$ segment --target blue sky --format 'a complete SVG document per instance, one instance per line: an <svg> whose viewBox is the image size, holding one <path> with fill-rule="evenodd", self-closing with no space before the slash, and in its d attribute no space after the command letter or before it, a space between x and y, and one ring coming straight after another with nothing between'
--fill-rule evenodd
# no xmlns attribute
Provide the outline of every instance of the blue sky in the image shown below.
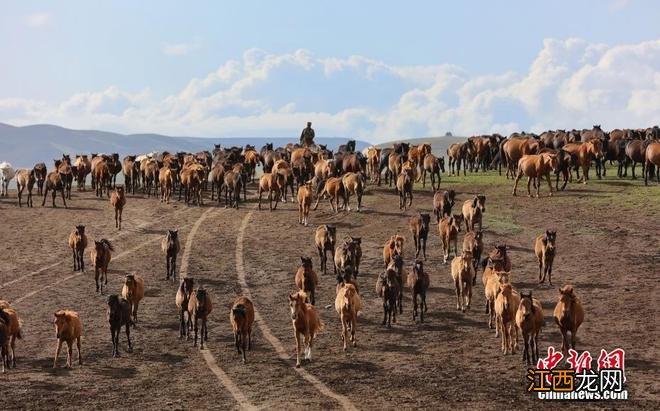
<svg viewBox="0 0 660 411"><path fill-rule="evenodd" d="M77 128L101 128L124 132L156 132L191 135L290 135L309 117L322 135L356 135L374 140L402 137L420 137L448 130L471 133L541 128L588 127L590 122L611 122L613 127L640 126L660 117L660 44L660 7L653 1L615 0L611 1L465 1L459 2L413 1L305 2L301 1L217 2L128 1L4 2L0 22L0 121L22 124L49 122ZM624 61L632 61L632 67L620 68Z"/></svg>

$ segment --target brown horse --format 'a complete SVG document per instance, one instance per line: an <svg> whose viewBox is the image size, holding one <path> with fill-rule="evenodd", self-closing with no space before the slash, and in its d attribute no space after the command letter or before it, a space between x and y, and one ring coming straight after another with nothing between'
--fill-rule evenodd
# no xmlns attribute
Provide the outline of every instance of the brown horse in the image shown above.
<svg viewBox="0 0 660 411"><path fill-rule="evenodd" d="M188 309L188 305L193 292L194 282L193 278L189 277L182 278L176 294L175 301L179 313L180 335L180 339L185 335L188 340L189 336L189 327L190 323L188 319L190 318L190 313Z"/></svg>
<svg viewBox="0 0 660 411"><path fill-rule="evenodd" d="M65 196L64 191L64 183L60 174L57 170L49 172L46 178L45 190L43 195L42 206L45 206L45 202L48 194L48 191L52 191L52 207L56 208L55 199L58 190L60 192L62 197L63 203L65 208L67 208Z"/></svg>
<svg viewBox="0 0 660 411"><path fill-rule="evenodd" d="M91 162L86 154L81 155L76 155L75 163L74 164L76 168L76 172L75 179L76 177L78 191L85 191L85 184L87 175L91 173Z"/></svg>
<svg viewBox="0 0 660 411"><path fill-rule="evenodd" d="M213 201L217 192L217 202L220 203L221 199L221 194L224 181L225 167L223 163L219 162L212 167L211 173L211 200Z"/></svg>
<svg viewBox="0 0 660 411"><path fill-rule="evenodd" d="M88 241L87 237L85 233L85 225L77 225L74 229L70 234L68 241L69 246L72 250L73 256L73 270L75 271L80 270L84 272L84 251L88 245Z"/></svg>
<svg viewBox="0 0 660 411"><path fill-rule="evenodd" d="M164 166L160 168L159 172L160 198L160 202L164 202L169 204L171 197L173 189L174 181L174 174L169 166Z"/></svg>
<svg viewBox="0 0 660 411"><path fill-rule="evenodd" d="M168 230L166 236L162 239L161 244L161 248L163 252L166 256L166 280L169 280L170 276L172 277L172 281L175 281L176 277L176 262L177 256L180 250L180 244L178 238L178 230Z"/></svg>
<svg viewBox="0 0 660 411"><path fill-rule="evenodd" d="M314 168L314 177L318 180L324 180L332 176L333 172L332 166L333 164L331 160L325 159L320 159L315 163Z"/></svg>
<svg viewBox="0 0 660 411"><path fill-rule="evenodd" d="M584 310L581 301L574 292L573 286L569 284L559 289L560 297L554 309L554 319L560 330L562 335L562 340L561 351L566 355L569 348L575 349L576 332L584 320ZM571 339L569 343L568 335L569 331L571 334Z"/></svg>
<svg viewBox="0 0 660 411"><path fill-rule="evenodd" d="M336 227L328 224L317 227L315 234L315 242L320 258L320 266L324 274L327 274L327 252L330 251L332 260L334 262L334 256L336 240ZM336 275L336 267L333 263L334 272Z"/></svg>
<svg viewBox="0 0 660 411"><path fill-rule="evenodd" d="M380 274L376 282L376 294L382 299L383 305L383 318L382 325L386 325L389 329L392 322L396 323L397 306L397 302L401 293L401 288L402 286L396 271L388 267L386 271Z"/></svg>
<svg viewBox="0 0 660 411"><path fill-rule="evenodd" d="M134 323L138 323L137 315L139 304L144 297L145 292L144 281L141 277L136 274L126 274L121 293L122 297L128 301L131 308L132 320Z"/></svg>
<svg viewBox="0 0 660 411"><path fill-rule="evenodd" d="M539 142L532 138L510 138L502 144L502 160L505 161L507 167L506 176L508 179L510 174L512 179L515 174L515 167L517 167L521 158L526 155L536 154L541 149Z"/></svg>
<svg viewBox="0 0 660 411"><path fill-rule="evenodd" d="M398 175L396 182L397 192L399 196L399 208L405 211L406 208L412 206L413 196L413 186L414 180L412 174L413 169L408 169L407 173L406 171ZM408 198L408 203L406 207L406 198Z"/></svg>
<svg viewBox="0 0 660 411"><path fill-rule="evenodd" d="M501 331L502 350L503 354L514 353L517 343L518 330L515 321L516 315L520 301L520 296L517 292L513 290L512 285L508 282L500 283L500 291L495 300L494 306L497 324L497 326Z"/></svg>
<svg viewBox="0 0 660 411"><path fill-rule="evenodd" d="M92 164L92 181L95 187L95 193L97 197L103 197L103 191L105 190L107 196L110 197L110 190L111 178L110 173L107 162L103 159L101 159Z"/></svg>
<svg viewBox="0 0 660 411"><path fill-rule="evenodd" d="M564 150L572 155L576 158L579 165L582 168L583 174L582 178L579 177L579 171L578 173L578 177L585 185L589 179L589 171L592 160L600 160L604 157L601 140L597 139L593 139L582 143L572 143L566 144L563 148Z"/></svg>
<svg viewBox="0 0 660 411"><path fill-rule="evenodd" d="M440 158L435 157L433 154L429 153L424 157L422 171L422 178L423 188L425 188L426 178L427 171L430 175L432 190L438 190L440 186L441 181L441 177L440 172L445 172L444 162L444 158L440 157ZM437 185L436 182L436 176L437 178Z"/></svg>
<svg viewBox="0 0 660 411"><path fill-rule="evenodd" d="M94 242L94 246L91 251L91 260L95 269L96 292L103 294L103 284L107 285L107 271L108 265L111 260L111 256L114 249L111 243L106 239L102 239Z"/></svg>
<svg viewBox="0 0 660 411"><path fill-rule="evenodd" d="M37 163L33 168L36 180L39 195L43 195L43 191L44 183L48 174L46 165L43 163Z"/></svg>
<svg viewBox="0 0 660 411"><path fill-rule="evenodd" d="M485 206L486 199L485 195L475 195L472 200L466 200L462 207L462 213L465 223L467 232L474 230L475 223L479 225L479 230L483 229L482 228L482 222L483 214L486 211Z"/></svg>
<svg viewBox="0 0 660 411"><path fill-rule="evenodd" d="M340 318L342 326L342 332L341 334L343 346L343 350L347 350L347 343L349 338L348 334L350 330L350 340L353 344L353 348L357 346L356 332L358 312L362 310L362 302L356 288L353 284L344 282L342 286L338 290L335 301L335 309Z"/></svg>
<svg viewBox="0 0 660 411"><path fill-rule="evenodd" d="M422 261L417 260L413 265L412 273L407 276L407 284L411 291L411 297L413 304L413 321L415 321L418 314L419 313L421 323L424 323L424 314L427 312L426 293L430 285L430 279L428 274L424 270ZM419 304L418 301L418 296L419 298Z"/></svg>
<svg viewBox="0 0 660 411"><path fill-rule="evenodd" d="M430 215L427 213L419 213L419 214L412 216L409 222L409 228L412 234L416 251L415 258L419 258L420 251L423 251L423 257L426 261L426 247L429 230L430 220Z"/></svg>
<svg viewBox="0 0 660 411"><path fill-rule="evenodd" d="M544 175L546 179L550 190L549 196L552 196L552 185L550 179L550 172L557 170L558 161L557 156L549 153L526 155L521 158L518 164L518 171L512 193L515 197L518 184L523 175L528 177L527 187L529 196L531 197L530 185L533 178L538 180L538 184L536 184L536 197L539 197L540 185L540 180Z"/></svg>
<svg viewBox="0 0 660 411"><path fill-rule="evenodd" d="M296 368L301 366L300 357L303 340L304 338L304 353L305 359L311 362L312 355L311 352L314 340L317 334L324 329L324 325L315 308L312 304L307 303L307 296L302 290L289 295L289 304L290 312L296 345Z"/></svg>
<svg viewBox="0 0 660 411"><path fill-rule="evenodd" d="M549 280L549 284L552 285L552 266L556 251L556 231L547 230L544 234L537 236L535 243L535 251L539 264L539 283L544 283L547 274Z"/></svg>
<svg viewBox="0 0 660 411"><path fill-rule="evenodd" d="M344 188L344 207L347 211L351 211L350 204L350 199L351 195L355 195L357 199L357 212L361 211L362 198L364 190L365 179L363 174L360 172L346 172L342 177L342 184Z"/></svg>
<svg viewBox="0 0 660 411"><path fill-rule="evenodd" d="M454 242L454 254L457 255L457 242L458 234L461 230L461 225L463 221L463 215L452 215L441 219L438 225L443 247L443 263L446 264L449 257L451 242Z"/></svg>
<svg viewBox="0 0 660 411"><path fill-rule="evenodd" d="M520 303L515 318L516 327L521 331L524 344L523 361L526 361L527 365L536 364L539 356L538 347L538 336L540 331L544 324L543 308L540 301L532 297L532 291L527 294L521 293Z"/></svg>
<svg viewBox="0 0 660 411"><path fill-rule="evenodd" d="M297 196L299 212L299 223L307 227L310 209L313 199L313 191L312 182L311 180L306 183L298 187L298 191Z"/></svg>
<svg viewBox="0 0 660 411"><path fill-rule="evenodd" d="M61 162L55 161L55 167L59 173L62 178L67 199L71 199L71 191L73 179L73 170L71 166L71 161L69 155L63 155Z"/></svg>
<svg viewBox="0 0 660 411"><path fill-rule="evenodd" d="M656 174L656 181L660 181L658 178L658 170L660 170L660 143L655 142L648 145L645 152L645 157L646 161L645 166L645 171L644 175L645 179L645 185L648 185L648 180L650 176L651 180L653 177L654 169Z"/></svg>
<svg viewBox="0 0 660 411"><path fill-rule="evenodd" d="M467 147L466 145L459 143L454 143L449 146L447 150L448 160L448 166L450 171L450 175L459 175L461 163L464 159L466 155ZM464 169L464 175L467 173Z"/></svg>
<svg viewBox="0 0 660 411"><path fill-rule="evenodd" d="M476 283L476 276L478 267L481 260L481 255L483 251L484 246L483 241L483 230L474 230L465 234L462 247L463 251L468 251L472 254L473 260L473 270L474 268L473 285L477 284Z"/></svg>
<svg viewBox="0 0 660 411"><path fill-rule="evenodd" d="M379 179L380 175L380 170L379 168L382 149L375 147L370 147L367 152L367 159L369 176L372 183L377 183Z"/></svg>
<svg viewBox="0 0 660 411"><path fill-rule="evenodd" d="M298 269L295 275L295 284L300 290L310 297L310 303L315 306L315 292L318 282L318 277L316 273L313 269L311 257L301 257L301 265Z"/></svg>
<svg viewBox="0 0 660 411"><path fill-rule="evenodd" d="M406 238L398 234L392 236L387 241L383 247L383 256L384 266L387 267L392 260L393 255L397 254L402 256L403 252L403 246Z"/></svg>
<svg viewBox="0 0 660 411"><path fill-rule="evenodd" d="M472 295L472 287L476 273L473 273L473 256L470 250L463 249L462 253L459 257L458 255L452 260L451 267L451 274L455 287L457 303L456 309L464 312L470 307Z"/></svg>
<svg viewBox="0 0 660 411"><path fill-rule="evenodd" d="M271 212L276 208L281 196L281 192L285 183L283 174L278 173L265 173L259 178L258 193L258 209L261 210L261 203L263 192L268 192L269 208ZM275 201L275 205L273 207L273 200Z"/></svg>
<svg viewBox="0 0 660 411"><path fill-rule="evenodd" d="M113 357L119 357L119 334L122 326L124 325L128 344L128 352L132 352L132 345L130 337L130 326L134 324L131 319L130 308L130 303L124 298L120 298L117 294L108 295L107 304L107 318L110 326L113 348Z"/></svg>
<svg viewBox="0 0 660 411"><path fill-rule="evenodd" d="M56 330L56 334L58 342L53 363L53 368L57 368L57 362L63 342L67 343L68 348L67 363L66 361L67 368L72 368L73 344L75 340L77 347L79 365L82 365L81 347L82 323L77 312L69 310L59 310L54 313L55 318L54 323Z"/></svg>
<svg viewBox="0 0 660 411"><path fill-rule="evenodd" d="M121 225L122 219L123 209L126 204L126 199L124 190L124 186L116 186L114 191L111 196L110 201L115 213L115 221L117 230L121 230Z"/></svg>
<svg viewBox="0 0 660 411"><path fill-rule="evenodd" d="M436 217L436 223L439 223L441 219L446 216L450 216L453 207L455 203L455 190L447 190L445 191L435 191L433 199L433 205L434 213Z"/></svg>
<svg viewBox="0 0 660 411"><path fill-rule="evenodd" d="M188 303L188 311L189 315L188 320L188 327L190 330L192 324L194 335L193 346L197 346L198 331L199 329L200 341L200 349L204 349L204 342L208 340L208 334L207 321L208 315L212 312L213 306L210 296L205 288L199 287L192 293L190 295ZM200 321L201 319L201 327L198 326Z"/></svg>
<svg viewBox="0 0 660 411"><path fill-rule="evenodd" d="M259 154L254 150L249 150L244 152L244 163L247 175L250 177L250 182L254 181L254 179L256 172L256 168L259 162Z"/></svg>
<svg viewBox="0 0 660 411"><path fill-rule="evenodd" d="M139 184L139 177L140 173L139 168L140 164L136 160L136 156L129 155L123 158L123 171L125 183L128 192L135 195L135 191Z"/></svg>
<svg viewBox="0 0 660 411"><path fill-rule="evenodd" d="M240 199L240 195L241 189L243 185L243 180L241 174L232 170L225 173L224 176L225 200L225 207L229 207L238 209Z"/></svg>
<svg viewBox="0 0 660 411"><path fill-rule="evenodd" d="M229 316L230 322L234 336L234 342L238 353L242 355L243 364L246 362L246 350L251 350L251 334L255 316L253 302L248 298L243 296L236 299L230 310Z"/></svg>
<svg viewBox="0 0 660 411"><path fill-rule="evenodd" d="M326 180L319 181L316 192L317 198L313 210L317 209L321 197L327 195L329 199L331 210L336 213L339 211L339 199L345 197L345 192L341 177L331 177Z"/></svg>
<svg viewBox="0 0 660 411"><path fill-rule="evenodd" d="M27 203L26 203L28 207L33 207L32 195L32 191L36 182L35 173L33 169L21 169L16 172L16 179L18 198L19 207L22 207L22 197L23 191L27 188L28 192Z"/></svg>
<svg viewBox="0 0 660 411"><path fill-rule="evenodd" d="M4 301L0 305L0 349L2 350L3 364L2 372L4 373L5 371L4 367L16 367L15 345L16 339L22 339L22 321L19 317L17 311ZM9 351L11 348L11 362L10 360ZM4 343L2 340L4 337Z"/></svg>

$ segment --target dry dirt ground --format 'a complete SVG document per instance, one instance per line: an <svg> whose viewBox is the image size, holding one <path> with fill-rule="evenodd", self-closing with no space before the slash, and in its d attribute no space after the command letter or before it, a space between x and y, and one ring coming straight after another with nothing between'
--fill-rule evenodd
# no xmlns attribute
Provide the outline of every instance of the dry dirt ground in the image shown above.
<svg viewBox="0 0 660 411"><path fill-rule="evenodd" d="M0 298L11 301L23 320L24 339L17 342L17 368L1 376L2 409L117 409L136 406L147 409L324 408L388 409L442 408L483 409L550 407L658 409L658 321L660 240L659 236L660 186L614 179L594 180L587 186L574 184L552 198L511 197L511 182L491 174L443 178L442 188L455 188L460 203L478 192L487 196L484 224L486 248L505 241L511 248L514 287L523 291L531 290L543 303L546 325L540 336L541 351L560 344L560 334L551 317L560 284L573 283L586 309L586 318L578 334L578 350L625 348L628 401L581 403L541 402L526 392L526 369L520 354L503 356L499 341L487 327L480 273L471 310L464 314L455 309L455 297L448 264L443 266L437 226L432 225L426 268L432 278L425 324L413 323L408 289L404 297L404 313L390 330L381 326L382 306L373 290L375 279L382 268L382 245L391 234L405 234L405 266L413 261L413 247L407 221L415 211L431 211L430 188L416 190L412 210L401 212L393 190L369 186L362 213L331 213L326 201L311 215L309 228L298 225L296 203L281 204L275 212L256 211L252 191L239 210L225 209L207 201L204 207L188 207L175 201L168 206L141 196L129 196L121 232L116 231L108 199L74 191L69 208L17 208L14 190L0 201ZM294 289L293 275L302 256L313 256L315 268L320 265L313 242L314 227L325 222L337 225L340 239L348 234L363 237L363 261L359 280L365 304L358 325L358 347L341 351L340 324L334 309L335 276L322 276L316 300L326 329L317 337L312 363L295 370L295 349L286 296ZM85 254L87 272L74 273L66 238L75 224L85 224L90 239L110 238L116 249L109 271L109 290L119 292L124 274L136 272L145 278L147 293L140 307L138 327L132 332L134 351L127 354L125 335L121 334L121 357L113 360L104 298L95 293L88 248ZM182 250L178 260L182 271L210 290L216 306L210 316L208 348L203 351L178 338L178 321L174 298L177 285L165 281L165 264L159 242L167 228L179 228ZM52 369L55 338L52 313L61 307L78 310L84 323L83 366ZM234 299L241 294L251 295L259 314L247 365L243 365L235 351L227 314ZM538 268L533 251L533 238L547 228L558 230L558 252L554 268L554 287L537 285Z"/></svg>

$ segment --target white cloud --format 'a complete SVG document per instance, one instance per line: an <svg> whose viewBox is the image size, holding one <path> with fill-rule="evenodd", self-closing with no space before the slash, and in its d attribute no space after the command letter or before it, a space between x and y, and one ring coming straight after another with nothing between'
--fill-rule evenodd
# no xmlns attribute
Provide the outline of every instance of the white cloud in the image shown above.
<svg viewBox="0 0 660 411"><path fill-rule="evenodd" d="M632 2L632 0L611 0L608 6L609 11L612 12L617 12L622 10L628 7Z"/></svg>
<svg viewBox="0 0 660 411"><path fill-rule="evenodd" d="M125 132L157 132L175 135L228 136L296 136L307 120L313 121L318 135L352 136L374 141L384 141L397 138L442 135L448 130L458 135L499 132L505 134L518 130L537 131L550 128L579 128L601 123L605 128L649 126L656 123L660 117L660 39L637 44L612 46L588 43L579 39L547 39L526 73L506 72L475 76L455 65L397 66L362 56L318 58L305 49L276 55L260 49L247 50L240 59L228 61L202 78L193 79L177 93L167 96L157 96L147 89L134 93L113 86L101 91L78 93L56 104L15 98L0 99L0 121L16 124L53 123L76 128L94 128Z"/></svg>
<svg viewBox="0 0 660 411"><path fill-rule="evenodd" d="M37 28L45 26L52 20L51 14L44 12L40 12L38 13L34 13L26 16L25 20L25 24L29 27L33 28Z"/></svg>
<svg viewBox="0 0 660 411"><path fill-rule="evenodd" d="M166 42L162 44L161 49L164 54L171 56L180 56L187 55L201 48L202 46L202 40L199 38L195 38L192 42L174 43L168 43Z"/></svg>

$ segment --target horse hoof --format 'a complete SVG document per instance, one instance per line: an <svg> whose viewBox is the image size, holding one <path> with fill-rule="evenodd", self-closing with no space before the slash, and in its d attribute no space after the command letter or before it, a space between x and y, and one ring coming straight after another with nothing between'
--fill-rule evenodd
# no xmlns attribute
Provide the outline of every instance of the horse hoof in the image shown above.
<svg viewBox="0 0 660 411"><path fill-rule="evenodd" d="M296 368L300 368L301 366L300 362L299 364L298 362L296 365Z"/></svg>

